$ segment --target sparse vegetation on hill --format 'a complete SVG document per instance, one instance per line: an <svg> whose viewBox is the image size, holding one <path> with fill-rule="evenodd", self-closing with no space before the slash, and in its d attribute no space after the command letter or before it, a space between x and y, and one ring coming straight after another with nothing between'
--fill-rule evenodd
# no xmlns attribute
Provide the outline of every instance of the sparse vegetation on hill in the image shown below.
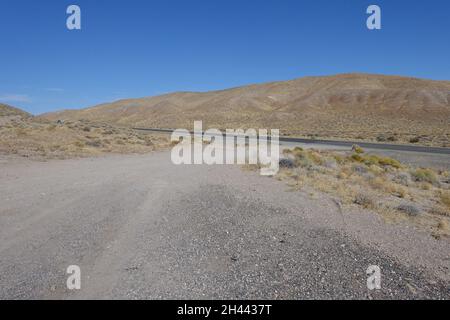
<svg viewBox="0 0 450 320"><path fill-rule="evenodd" d="M82 110L67 111L48 114L41 117L52 120L63 119L85 119L128 126L163 128L183 128L192 129L194 120L203 120L205 127L222 129L229 128L268 128L281 129L281 134L302 137L349 139L396 143L410 143L446 147L450 147L450 82L426 80L402 77L359 74L346 74L328 77L308 77L290 81L269 83L203 93L183 92L148 98L123 100Z"/></svg>
<svg viewBox="0 0 450 320"><path fill-rule="evenodd" d="M36 159L66 158L98 155L106 153L143 153L159 149L168 145L168 137L160 135L150 135L136 132L130 129L119 128L106 124L95 124L85 121L69 121L62 123L35 121L28 119L20 119L14 118L0 126L0 154L16 155Z"/></svg>
<svg viewBox="0 0 450 320"><path fill-rule="evenodd" d="M24 111L14 107L4 104L0 103L0 117L13 116L28 117L32 116L30 114Z"/></svg>

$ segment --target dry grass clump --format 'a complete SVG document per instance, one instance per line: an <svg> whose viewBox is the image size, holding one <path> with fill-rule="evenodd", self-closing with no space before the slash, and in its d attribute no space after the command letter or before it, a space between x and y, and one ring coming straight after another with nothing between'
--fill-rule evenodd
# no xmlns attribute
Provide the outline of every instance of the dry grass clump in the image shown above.
<svg viewBox="0 0 450 320"><path fill-rule="evenodd" d="M442 230L447 235L449 235L450 233L450 225L448 221L448 220L441 219L441 220L438 224L438 229Z"/></svg>
<svg viewBox="0 0 450 320"><path fill-rule="evenodd" d="M440 199L443 205L450 209L450 191L448 190L443 190L445 191L441 191L440 195Z"/></svg>
<svg viewBox="0 0 450 320"><path fill-rule="evenodd" d="M96 124L85 121L76 121L63 123L39 122L31 119L27 119L9 125L0 127L0 153L9 154L16 154L20 156L39 159L48 159L55 158L60 159L83 156L92 156L107 153L144 153L168 146L168 140L165 136L153 135L149 135L145 133L138 133L130 129L114 127L106 124Z"/></svg>
<svg viewBox="0 0 450 320"><path fill-rule="evenodd" d="M394 159L364 152L364 150L354 147L352 152L341 152L321 151L312 149L306 150L298 148L283 151L284 158L280 160L280 171L275 178L286 181L292 190L303 190L310 193L314 190L338 196L343 204L349 206L358 206L378 212L388 221L409 221L433 231L434 235L446 235L446 227L450 221L450 186L442 181L448 181L448 173L424 168L412 168Z"/></svg>
<svg viewBox="0 0 450 320"><path fill-rule="evenodd" d="M438 180L437 175L433 170L424 168L417 168L419 169L415 169L411 170L411 175L414 179L415 181L422 182L427 182L433 184L435 184Z"/></svg>

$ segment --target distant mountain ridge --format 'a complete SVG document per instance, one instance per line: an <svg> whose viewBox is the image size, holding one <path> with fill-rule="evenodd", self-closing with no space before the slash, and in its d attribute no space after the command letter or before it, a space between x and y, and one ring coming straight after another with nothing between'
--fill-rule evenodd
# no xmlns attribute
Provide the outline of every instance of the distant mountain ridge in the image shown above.
<svg viewBox="0 0 450 320"><path fill-rule="evenodd" d="M46 114L40 117L51 120L62 119L99 121L128 126L168 128L191 128L194 120L203 120L205 127L224 128L280 128L284 134L295 135L313 135L342 138L381 139L383 135L392 140L406 141L416 136L424 142L443 145L450 141L450 81L436 81L405 77L364 74L343 74L334 76L298 78L294 80L252 85L223 90L202 93L190 92L179 92L153 97L123 100L104 104L81 110L71 110Z"/></svg>

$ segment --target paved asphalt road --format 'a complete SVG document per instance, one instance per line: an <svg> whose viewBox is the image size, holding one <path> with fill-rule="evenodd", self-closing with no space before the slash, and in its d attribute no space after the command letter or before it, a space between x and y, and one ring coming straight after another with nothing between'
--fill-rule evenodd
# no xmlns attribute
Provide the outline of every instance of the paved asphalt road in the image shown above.
<svg viewBox="0 0 450 320"><path fill-rule="evenodd" d="M411 152L423 153L432 154L437 154L450 155L450 148L434 147L421 146L409 145L393 144L379 143L374 143L355 141L324 140L320 139L290 138L292 137L279 137L280 142L319 145L341 147L351 147L356 144L364 148L376 150ZM172 133L173 129L142 128L141 128L133 128L134 130L151 132L160 133Z"/></svg>
<svg viewBox="0 0 450 320"><path fill-rule="evenodd" d="M165 299L169 298L198 299L276 299L435 298L449 298L449 242L433 240L428 234L415 233L410 229L384 225L374 214L359 212L353 214L340 212L332 200L313 198L299 192L287 192L284 183L230 166L175 166L171 164L168 151L141 156L110 156L91 159L39 162L25 160L0 162L0 299L107 299ZM70 265L79 265L82 273L81 291L69 291L66 287L66 268ZM382 271L382 290L368 291L366 269L371 265L379 265Z"/></svg>

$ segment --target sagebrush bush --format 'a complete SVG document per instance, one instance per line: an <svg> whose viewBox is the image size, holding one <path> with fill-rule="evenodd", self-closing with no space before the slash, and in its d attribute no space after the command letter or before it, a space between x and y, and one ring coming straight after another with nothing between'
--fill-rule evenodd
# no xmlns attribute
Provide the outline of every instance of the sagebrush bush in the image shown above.
<svg viewBox="0 0 450 320"><path fill-rule="evenodd" d="M363 148L362 148L358 145L353 145L352 147L352 151L353 151L358 154L361 154L365 152Z"/></svg>
<svg viewBox="0 0 450 320"><path fill-rule="evenodd" d="M420 142L420 138L418 137L414 137L410 139L409 142L412 143L416 143Z"/></svg>
<svg viewBox="0 0 450 320"><path fill-rule="evenodd" d="M400 162L394 159L386 157L384 157L379 159L379 164L380 164L384 166L390 166L398 169L398 168L402 167L401 166Z"/></svg>
<svg viewBox="0 0 450 320"><path fill-rule="evenodd" d="M409 186L410 182L410 177L408 173L402 172L398 174L392 179L395 182L404 186Z"/></svg>
<svg viewBox="0 0 450 320"><path fill-rule="evenodd" d="M413 178L416 182L427 182L432 184L436 183L438 179L436 174L433 170L429 169L420 168L418 169L412 170L410 173Z"/></svg>
<svg viewBox="0 0 450 320"><path fill-rule="evenodd" d="M361 163L363 163L368 166L377 165L379 165L385 167L389 166L398 169L402 167L401 163L398 161L394 159L387 157L381 157L374 155L365 155L356 153L351 156L351 160Z"/></svg>
<svg viewBox="0 0 450 320"><path fill-rule="evenodd" d="M333 157L336 161L339 164L343 164L345 162L345 158L343 156L339 155L333 155Z"/></svg>
<svg viewBox="0 0 450 320"><path fill-rule="evenodd" d="M365 193L359 193L355 196L354 203L362 206L365 208L370 208L374 207L374 200L370 196Z"/></svg>
<svg viewBox="0 0 450 320"><path fill-rule="evenodd" d="M421 212L421 210L419 208L412 204L400 204L396 209L409 215L410 216L416 216L420 214Z"/></svg>
<svg viewBox="0 0 450 320"><path fill-rule="evenodd" d="M364 158L359 154L353 154L351 157L352 160L359 162L363 162L364 160Z"/></svg>

